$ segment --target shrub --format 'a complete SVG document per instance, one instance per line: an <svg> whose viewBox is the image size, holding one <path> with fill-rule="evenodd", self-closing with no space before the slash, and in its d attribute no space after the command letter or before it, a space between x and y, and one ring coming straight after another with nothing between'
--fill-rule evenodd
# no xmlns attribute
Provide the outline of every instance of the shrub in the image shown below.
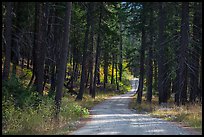
<svg viewBox="0 0 204 137"><path fill-rule="evenodd" d="M75 120L80 117L84 117L88 115L89 114L88 109L84 108L78 104L78 103L73 100L68 100L67 98L63 98L62 100L62 104L60 112L60 116L67 120Z"/></svg>
<svg viewBox="0 0 204 137"><path fill-rule="evenodd" d="M2 92L3 98L4 96L6 100L7 100L11 99L10 97L12 96L12 100L14 101L14 105L17 107L18 107L22 108L25 104L29 102L28 98L32 96L37 96L30 90L25 88L18 78L14 76L13 76L7 81L3 81L2 84Z"/></svg>
<svg viewBox="0 0 204 137"><path fill-rule="evenodd" d="M3 134L30 134L35 133L40 130L41 131L43 131L45 127L46 128L50 128L49 126L51 121L52 115L54 111L53 106L54 103L53 103L52 99L48 98L45 98L36 106L35 107L27 105L22 108L16 107L12 98L12 96L7 100L6 101L4 96L2 103L2 110L3 114L2 118Z"/></svg>

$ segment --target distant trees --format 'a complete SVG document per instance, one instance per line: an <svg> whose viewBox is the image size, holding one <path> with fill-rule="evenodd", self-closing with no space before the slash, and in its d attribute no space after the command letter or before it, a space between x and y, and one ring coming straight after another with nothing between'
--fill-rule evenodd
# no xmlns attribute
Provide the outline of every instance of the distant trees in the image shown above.
<svg viewBox="0 0 204 137"><path fill-rule="evenodd" d="M198 77L200 77L202 73L197 71L202 67L200 65L202 60L200 57L201 53L199 52L202 48L200 43L202 40L200 36L202 36L201 17L201 9L200 2L184 2L168 3L164 2L158 3L155 2L145 3L147 10L145 10L146 18L146 23L142 22L144 5L140 2L136 3L126 2L122 7L128 17L127 22L123 22L126 26L126 31L128 39L125 40L126 45L133 45L131 46L126 46L125 49L126 54L125 58L129 61L128 66L132 71L134 75L140 77L140 84L138 90L137 103L141 103L141 100L144 89L146 89L146 100L151 103L152 95L158 95L159 99L159 104L167 103L173 94L175 94L175 104L179 105L182 104L199 101L200 89L202 86L198 81L203 79ZM142 48L143 38L139 39L138 37L144 37L144 25L146 38L145 43L145 48ZM143 79L146 84L142 88L143 83ZM131 37L136 37L134 42ZM144 57L144 62L140 59ZM139 53L139 48L141 48Z"/></svg>
<svg viewBox="0 0 204 137"><path fill-rule="evenodd" d="M104 84L104 90L106 90L106 84L108 83L115 84L109 81L109 69L112 69L113 73L112 81L117 79L117 89L119 89L119 82L121 82L123 69L122 68L123 61L122 32L124 28L122 21L123 17L120 15L121 11L119 11L121 3L108 3L102 2L98 4L97 3L83 2L73 2L72 15L70 34L70 45L67 50L67 63L64 76L65 80L64 85L67 90L72 91L74 90L75 84L78 84L78 79L81 77L80 81L81 87L76 98L80 100L83 98L83 92L88 89L91 96L95 99L96 86L102 83ZM61 51L64 44L63 40L64 38L64 24L66 3L50 2L35 2L31 3L23 2L15 2L13 7L15 18L13 23L9 11L11 9L7 7L8 3L3 3L4 11L4 18L3 29L5 40L5 50L2 52L5 53L3 77L8 77L9 72L8 71L10 66L8 62L13 63L13 73L15 74L17 65L18 67L21 63L21 68L25 69L24 65L26 65L28 69L32 69L32 76L28 84L28 88L34 88L40 95L44 96L45 92L44 91L48 89L49 96L56 95L57 85L59 79L57 78L61 69L59 62L61 63ZM111 67L111 54L114 53L114 58L112 58L114 62L113 67ZM11 38L7 37L7 34L11 35ZM12 39L10 44L8 39ZM11 20L6 23L7 19ZM115 75L117 70L117 78ZM100 69L102 65L104 68ZM12 46L7 46L8 44Z"/></svg>
<svg viewBox="0 0 204 137"><path fill-rule="evenodd" d="M139 83L138 94L136 102L141 103L143 94L146 94L146 100L151 103L152 95L158 95L160 104L167 103L173 94L175 94L175 103L178 105L193 102L202 101L202 51L202 6L200 2L160 2L162 3L152 2L145 3L141 2L108 2L102 2L98 3L92 2L75 2L71 3L61 2L3 2L2 19L2 59L3 63L2 80L6 80L10 78L10 72L16 75L19 66L24 70L26 65L27 69L32 70L32 76L28 84L28 88L33 87L43 97L47 91L50 97L55 96L56 105L59 110L63 90L68 91L74 91L77 95L75 100L83 100L83 93L88 93L93 99L97 94L97 87L102 86L101 90L107 91L108 86L115 86L115 90L119 90L124 77L123 70L130 69L133 75L140 78ZM11 64L13 69L10 69Z"/></svg>

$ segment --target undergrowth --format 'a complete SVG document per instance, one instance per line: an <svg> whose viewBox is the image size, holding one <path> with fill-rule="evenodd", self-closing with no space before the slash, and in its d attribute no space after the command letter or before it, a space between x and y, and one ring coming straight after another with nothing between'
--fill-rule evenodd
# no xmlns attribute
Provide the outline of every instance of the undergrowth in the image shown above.
<svg viewBox="0 0 204 137"><path fill-rule="evenodd" d="M96 95L95 99L90 97L88 89L85 89L84 94L82 101L75 101L76 96L73 96L69 94L65 94L67 89L63 88L64 94L61 101L61 109L59 115L59 120L60 121L56 122L55 117L55 109L54 96L50 96L47 94L49 91L49 84L46 84L43 96L38 95L32 88L26 88L30 80L32 75L32 71L28 69L21 69L18 65L17 67L16 76L11 76L8 81L2 81L2 134L7 135L21 135L28 134L26 135L53 134L67 134L71 131L76 128L77 123L83 118L88 118L89 114L89 110L95 105L106 99L111 96L125 93L130 90L130 85L128 77L130 72L125 72L119 85L119 91L116 90L116 84L106 84L106 90L103 89L103 84L97 85L96 91ZM78 92L79 88L75 91ZM79 83L75 83L78 85L79 86Z"/></svg>
<svg viewBox="0 0 204 137"><path fill-rule="evenodd" d="M36 134L34 135L43 134L58 134L62 129L66 129L66 133L67 133L75 128L78 121L82 118L87 118L89 115L89 109L95 105L111 96L117 95L118 94L125 93L125 89L127 91L128 86L121 85L121 91L115 91L115 86L107 83L107 89L105 92L103 89L97 88L96 96L94 100L88 93L88 89L85 90L84 96L82 101L75 101L76 96L67 95L65 94L62 98L61 108L59 116L59 122L57 125L54 118L55 111L54 104L54 98L46 95L40 96L35 92L31 89L25 87L19 78L15 77L11 77L9 81L4 81L2 87L3 98L2 103L2 133L8 135L16 134L19 135L25 134L29 135Z"/></svg>
<svg viewBox="0 0 204 137"><path fill-rule="evenodd" d="M5 134L43 134L56 128L56 125L54 119L55 110L54 107L54 98L46 96L40 97L37 93L32 91L32 89L27 89L20 83L19 79L14 77L4 83L3 81L2 90L3 95L2 100L2 133ZM84 108L74 101L66 98L62 98L61 110L59 116L60 120L59 127L71 122L81 117L85 117L89 114L88 109Z"/></svg>
<svg viewBox="0 0 204 137"><path fill-rule="evenodd" d="M152 102L153 103L149 103L145 101L145 97L142 98L142 102L141 104L137 104L136 101L136 95L135 95L132 100L129 106L131 109L135 109L138 113L143 112L149 113L151 116L164 119L170 121L182 123L195 129L199 131L203 130L202 129L202 105L200 104L190 104L179 106L179 107L174 104L174 103L170 101L166 106L159 105L158 102L158 98L157 98L154 96L153 95Z"/></svg>

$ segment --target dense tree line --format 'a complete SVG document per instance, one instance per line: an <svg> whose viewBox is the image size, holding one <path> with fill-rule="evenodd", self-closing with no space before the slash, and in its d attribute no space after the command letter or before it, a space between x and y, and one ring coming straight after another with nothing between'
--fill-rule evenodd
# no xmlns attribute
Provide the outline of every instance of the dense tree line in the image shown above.
<svg viewBox="0 0 204 137"><path fill-rule="evenodd" d="M159 98L158 100L159 104L167 103L173 94L177 105L202 101L202 84L200 83L202 80L202 57L202 52L200 52L202 49L202 20L202 2L147 2L145 3L125 3L123 7L127 11L127 15L129 15L127 29L130 39L139 39L141 42L130 40L127 43L134 46L130 47L127 47L127 57L129 61L129 66L135 75L139 75L140 81L138 91L137 102L141 104L142 95L144 90L143 86L145 78L146 84L146 100L151 103L152 94L157 94ZM134 61L136 57L138 61ZM136 66L138 70L134 70Z"/></svg>
<svg viewBox="0 0 204 137"><path fill-rule="evenodd" d="M6 82L12 75L16 75L16 66L32 70L32 76L27 86L35 89L39 96L44 96L45 87L49 87L49 91L48 96L55 97L56 111L58 115L60 108L60 103L63 93L63 88L76 94L76 100L82 100L86 88L93 99L96 95L96 87L101 85L106 92L107 82L116 85L116 89L120 91L120 85L124 68L123 63L128 62L127 66L135 77L140 77L138 92L137 103L141 103L144 92L146 93L146 98L149 103L152 99L152 95L158 95L159 99L158 104L167 103L173 93L175 96L175 103L178 105L190 102L202 101L202 2L97 2L2 2L2 58L3 64L2 79ZM76 93L76 84L79 88ZM111 76L109 76L109 70L111 70Z"/></svg>
<svg viewBox="0 0 204 137"><path fill-rule="evenodd" d="M38 2L3 2L2 5L3 20L2 27L2 51L3 55L2 58L4 66L2 74L2 79L5 81L11 78L11 73L16 75L16 66L20 66L23 70L25 68L32 70L32 76L27 86L29 88L33 88L40 96L44 96L45 88L49 87L48 95L55 98L56 110L56 114L58 114L60 109L60 104L64 89L77 94L76 100L82 100L85 89L88 89L91 96L95 99L96 93L96 86L102 84L105 91L106 89L107 83L116 84L117 86L117 90L119 90L119 83L122 79L122 57L122 39L121 20L119 16L120 3L92 2ZM108 72L112 61L113 62L112 75L112 79L110 82L109 79ZM11 64L14 68L9 72ZM77 85L79 88L79 93L76 89Z"/></svg>

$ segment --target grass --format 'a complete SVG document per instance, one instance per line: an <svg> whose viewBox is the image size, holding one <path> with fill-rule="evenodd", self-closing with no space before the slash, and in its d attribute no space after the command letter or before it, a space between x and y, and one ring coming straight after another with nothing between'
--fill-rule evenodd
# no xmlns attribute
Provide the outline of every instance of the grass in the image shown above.
<svg viewBox="0 0 204 137"><path fill-rule="evenodd" d="M53 100L50 100L46 102L46 100L41 104L37 108L27 107L23 109L16 109L11 101L7 102L4 99L3 106L3 116L4 114L3 121L4 123L2 131L3 131L3 134L15 134L20 135L25 134L29 135L36 134L34 135L43 134L67 134L74 129L75 129L79 120L90 117L89 116L89 109L90 109L97 104L111 96L113 96L119 94L118 92L114 92L112 91L108 92L105 94L102 92L98 92L95 99L91 98L87 93L87 91L85 91L83 100L81 101L75 101L76 96L66 95L62 98L62 101L60 115L60 120L59 124L56 124L53 118L54 110L52 110L54 104Z"/></svg>
<svg viewBox="0 0 204 137"><path fill-rule="evenodd" d="M72 115L72 117L70 117L70 120L63 123L60 127L58 125L58 127L54 129L44 133L42 132L40 133L47 134L62 135L66 135L70 133L72 131L76 129L78 124L80 121L80 120L89 118L89 109L90 109L97 104L112 96L114 96L122 93L120 92L114 92L113 90L109 91L104 94L104 91L99 91L101 90L97 89L97 93L95 99L91 98L92 97L88 94L88 90L86 89L85 89L82 101L75 101L75 97L77 96L72 96L68 94L66 94L63 98L63 104L68 104L66 103L72 104L70 107L76 106L80 106L86 113L86 115L80 116ZM74 102L75 105L73 105ZM63 108L63 105L62 106Z"/></svg>
<svg viewBox="0 0 204 137"><path fill-rule="evenodd" d="M77 123L81 120L89 117L89 109L90 109L97 104L111 96L117 95L125 92L123 91L121 92L113 90L114 86L115 85L107 84L107 89L105 93L99 86L97 90L95 99L91 98L91 97L88 93L88 88L84 92L83 101L75 101L76 96L72 96L66 92L62 98L61 108L59 116L59 121L57 125L55 121L54 116L55 112L53 107L54 105L54 100L46 95L42 97L42 102L36 107L32 107L33 102L35 97L28 94L22 94L23 92L27 93L31 92L23 86L23 84L18 83L21 81L15 81L11 79L8 84L3 86L3 93L10 91L19 93L19 97L28 99L30 99L26 102L31 103L31 106L27 104L22 100L20 100L23 108L18 108L14 107L14 102L12 98L3 98L2 105L2 109L3 115L2 120L3 120L2 124L3 126L2 130L3 134L10 135L23 135L21 134L31 135L35 134L36 135L43 134L47 135L52 134L67 134L71 131L77 127Z"/></svg>
<svg viewBox="0 0 204 137"><path fill-rule="evenodd" d="M145 99L145 97L143 96L141 104L137 104L136 101L136 96L134 96L129 106L130 108L135 109L139 112L146 112L150 114L153 117L161 118L169 121L176 122L183 124L187 126L191 127L200 132L202 132L202 105L200 104L190 104L179 106L179 107L174 104L173 101L169 101L169 102L166 107L163 107L158 104L158 98L157 98L154 96L153 96L151 104L146 102Z"/></svg>
<svg viewBox="0 0 204 137"><path fill-rule="evenodd" d="M42 101L37 108L29 105L25 103L24 99L29 103L33 104L33 100L35 97L28 94L24 94L24 92L29 94L31 89L26 88L30 80L32 75L32 71L26 68L22 69L17 65L16 74L19 79L14 81L11 79L5 86L4 84L3 93L18 93L22 105L23 104L23 108L18 108L14 107L14 100L8 96L8 98L3 98L2 105L2 111L3 115L2 120L2 134L9 135L39 135L44 134L42 135L59 134L67 134L76 128L78 124L81 119L85 119L89 117L89 109L90 109L97 104L112 96L125 93L130 89L129 80L124 78L122 82L120 82L120 91L115 92L116 86L108 83L106 86L106 91L103 90L102 85L98 85L96 89L96 95L95 99L91 98L91 97L88 93L88 89L85 89L82 101L75 101L76 96L72 96L66 92L62 98L61 108L59 116L59 120L58 125L54 118L55 111L53 107L54 105L54 99L47 97L47 93L49 92L49 84L45 85L44 95ZM76 91L80 90L76 87ZM64 88L64 93L67 90ZM126 77L127 74L123 76Z"/></svg>
<svg viewBox="0 0 204 137"><path fill-rule="evenodd" d="M193 105L181 106L180 107L174 106L171 108L161 110L161 108L156 108L151 114L152 116L164 118L166 120L172 121L174 122L178 122L184 124L193 128L199 131L202 131L202 106L198 104L191 104Z"/></svg>

